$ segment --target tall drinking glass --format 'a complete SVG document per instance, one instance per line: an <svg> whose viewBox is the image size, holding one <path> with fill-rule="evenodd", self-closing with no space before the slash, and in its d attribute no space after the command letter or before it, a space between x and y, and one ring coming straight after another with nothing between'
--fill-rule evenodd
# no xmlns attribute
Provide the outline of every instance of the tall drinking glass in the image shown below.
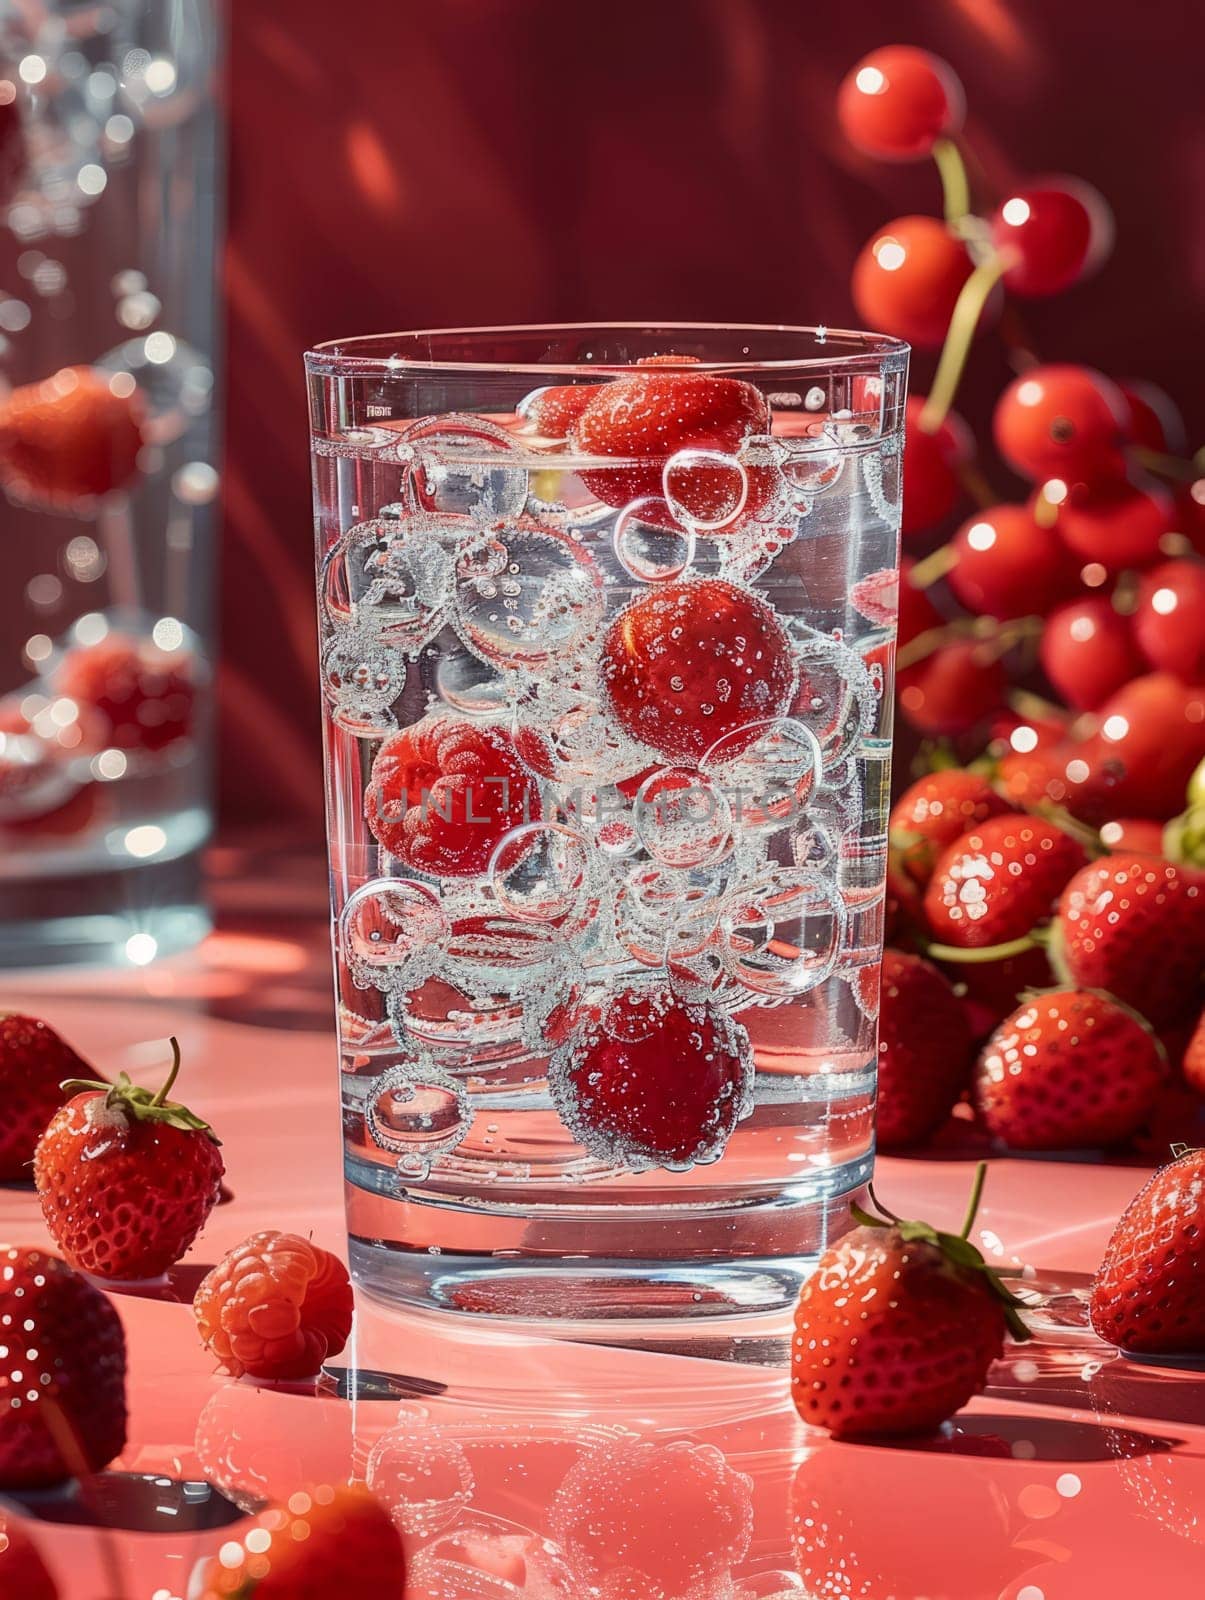
<svg viewBox="0 0 1205 1600"><path fill-rule="evenodd" d="M823 329L626 324L417 332L329 344L309 354L329 834L348 1215L353 1267L362 1286L386 1299L468 1313L573 1320L719 1318L783 1309L871 1170L879 966L882 941L906 345L879 336Z"/></svg>

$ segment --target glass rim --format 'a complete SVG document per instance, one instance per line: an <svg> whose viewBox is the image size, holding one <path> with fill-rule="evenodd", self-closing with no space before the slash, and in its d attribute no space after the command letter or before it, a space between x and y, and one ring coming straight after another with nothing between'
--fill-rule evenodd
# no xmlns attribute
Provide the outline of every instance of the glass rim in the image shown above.
<svg viewBox="0 0 1205 1600"><path fill-rule="evenodd" d="M448 360L424 354L378 353L390 345L456 338L605 333L758 335L777 334L811 340L815 354L769 359L735 356L722 359L684 362L682 368L701 373L776 373L845 370L897 371L906 363L911 348L906 341L885 334L817 325L636 321L584 322L486 325L419 329L323 341L303 354L307 372L327 376L373 375L394 376L412 371L508 373L541 376L585 377L600 373L637 373L649 370L635 362L547 362Z"/></svg>

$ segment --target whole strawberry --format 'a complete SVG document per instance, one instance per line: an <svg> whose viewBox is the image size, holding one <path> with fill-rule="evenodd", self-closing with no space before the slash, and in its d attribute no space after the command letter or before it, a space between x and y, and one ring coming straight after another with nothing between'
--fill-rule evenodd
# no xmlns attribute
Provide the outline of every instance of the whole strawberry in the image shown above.
<svg viewBox="0 0 1205 1600"><path fill-rule="evenodd" d="M944 976L923 958L888 948L883 955L880 1002L876 1142L881 1150L904 1148L927 1139L943 1125L968 1081L972 1039L963 1005Z"/></svg>
<svg viewBox="0 0 1205 1600"><path fill-rule="evenodd" d="M1191 867L1134 853L1118 853L1082 868L1066 884L1053 930L1052 957L1075 986L1104 989L1135 1006L1156 1026L1199 1004L1205 957L1205 874Z"/></svg>
<svg viewBox="0 0 1205 1600"><path fill-rule="evenodd" d="M1089 1317L1100 1338L1128 1352L1160 1355L1205 1353L1205 1151L1174 1147L1175 1160L1157 1171L1129 1204L1112 1235L1092 1288Z"/></svg>
<svg viewBox="0 0 1205 1600"><path fill-rule="evenodd" d="M988 1133L1010 1149L1047 1150L1094 1149L1115 1145L1135 1135L1151 1111L1167 1072L1163 1050L1150 1027L1130 1008L1106 994L1084 989L1066 988L1034 994L1001 1023L984 1046L975 1069L974 1094L977 1108Z"/></svg>
<svg viewBox="0 0 1205 1600"><path fill-rule="evenodd" d="M1054 823L1040 817L1010 814L988 818L950 845L938 859L925 896L925 916L934 940L960 949L979 949L1027 939L1035 925L1047 918L1064 884L1086 859L1082 846Z"/></svg>
<svg viewBox="0 0 1205 1600"><path fill-rule="evenodd" d="M371 1597L375 1600L402 1600L406 1588L404 1551L401 1538L388 1514L368 1490L360 1486L335 1488L326 1485L292 1493L286 1502L266 1507L240 1543L229 1542L203 1572L199 1600L288 1600L329 1600L337 1594Z"/></svg>
<svg viewBox="0 0 1205 1600"><path fill-rule="evenodd" d="M1015 1299L969 1239L987 1169L979 1164L966 1219L959 1235L940 1232L924 1222L902 1220L873 1200L881 1216L872 1216L855 1205L852 1211L859 1225L823 1254L812 1277L804 1284L796 1310L792 1357L792 1398L802 1419L841 1438L931 1432L983 1388L989 1366L1001 1355L1006 1328L1017 1340L1029 1337Z"/></svg>
<svg viewBox="0 0 1205 1600"><path fill-rule="evenodd" d="M16 1335L0 1342L0 1490L44 1488L82 1474L102 1470L124 1447L126 1438L125 1341L121 1321L108 1298L59 1258L37 1249L11 1247L0 1251L0 1335L11 1330Z"/></svg>
<svg viewBox="0 0 1205 1600"><path fill-rule="evenodd" d="M123 1072L114 1086L78 1080L67 1086L80 1091L56 1114L38 1143L33 1171L47 1225L70 1263L98 1277L117 1281L159 1277L188 1251L218 1200L224 1167L216 1138L209 1126L184 1106L167 1098L180 1070L180 1049L173 1037L171 1073L157 1093L134 1085Z"/></svg>
<svg viewBox="0 0 1205 1600"><path fill-rule="evenodd" d="M59 1592L35 1545L25 1532L17 1518L0 1513L0 1594L22 1600L59 1600Z"/></svg>
<svg viewBox="0 0 1205 1600"><path fill-rule="evenodd" d="M889 822L891 851L896 855L903 870L920 885L928 882L939 854L973 827L1010 809L982 775L957 767L932 772L908 787L891 810Z"/></svg>
<svg viewBox="0 0 1205 1600"><path fill-rule="evenodd" d="M38 1139L66 1096L61 1086L65 1080L80 1078L92 1069L46 1022L17 1012L0 1015L0 1096L5 1110L0 1122L0 1181L13 1182L28 1179Z"/></svg>

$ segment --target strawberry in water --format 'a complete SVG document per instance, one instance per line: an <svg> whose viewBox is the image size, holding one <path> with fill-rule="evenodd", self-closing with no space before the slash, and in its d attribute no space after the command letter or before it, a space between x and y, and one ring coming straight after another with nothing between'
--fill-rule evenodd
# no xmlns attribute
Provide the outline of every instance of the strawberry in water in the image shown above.
<svg viewBox="0 0 1205 1600"><path fill-rule="evenodd" d="M635 1170L659 1166L675 1171L719 1159L737 1122L752 1110L753 1057L745 1029L709 1004L686 1005L666 989L650 983L617 991L568 1043L557 1051L549 1067L549 1089L560 1115L577 1140L601 1161L622 1163Z"/></svg>
<svg viewBox="0 0 1205 1600"><path fill-rule="evenodd" d="M15 1013L0 1014L0 1094L3 1098L4 1115L0 1125L0 1182L15 1182L28 1179L38 1139L66 1097L62 1083L92 1072L88 1064L43 1020Z"/></svg>
<svg viewBox="0 0 1205 1600"><path fill-rule="evenodd" d="M902 1220L883 1208L871 1190L878 1217L853 1206L857 1226L824 1254L799 1295L792 1348L791 1395L802 1419L842 1439L931 1432L982 1390L990 1364L1001 1356L1006 1330L1020 1341L1030 1337L1015 1299L969 1239L986 1175L986 1163L979 1164L966 1217L960 1234L943 1233L924 1222Z"/></svg>
<svg viewBox="0 0 1205 1600"><path fill-rule="evenodd" d="M1172 1161L1158 1170L1128 1205L1110 1239L1092 1289L1089 1317L1099 1337L1123 1350L1146 1355L1205 1355L1205 1151L1177 1146Z"/></svg>
<svg viewBox="0 0 1205 1600"><path fill-rule="evenodd" d="M331 1600L337 1593L381 1600L402 1600L406 1590L406 1561L401 1537L387 1513L370 1492L362 1486L318 1486L294 1492L283 1502L266 1507L240 1541L230 1541L206 1567L197 1600L298 1600Z"/></svg>
<svg viewBox="0 0 1205 1600"><path fill-rule="evenodd" d="M114 632L93 644L77 646L67 652L54 673L54 686L59 693L92 712L89 739L97 745L156 752L189 735L193 728L199 673L197 660L187 649L162 650L154 641Z"/></svg>
<svg viewBox="0 0 1205 1600"><path fill-rule="evenodd" d="M717 742L725 739L725 757L729 760L758 739L765 721L782 715L790 704L798 680L790 642L775 612L762 598L723 580L710 578L660 584L635 599L614 618L603 640L600 673L612 711L626 732L669 759L693 765Z"/></svg>
<svg viewBox="0 0 1205 1600"><path fill-rule="evenodd" d="M194 1313L202 1340L232 1377L247 1375L266 1380L300 1380L316 1376L324 1360L342 1351L351 1331L354 1302L346 1266L334 1256L295 1235L268 1231L253 1235L227 1254L199 1286L194 1301Z"/></svg>
<svg viewBox="0 0 1205 1600"><path fill-rule="evenodd" d="M434 715L385 739L377 752L365 798L365 817L374 836L394 856L411 869L443 876L474 876L484 872L500 839L511 829L542 816L538 790L506 730Z"/></svg>
<svg viewBox="0 0 1205 1600"><path fill-rule="evenodd" d="M1086 860L1082 846L1052 822L1040 817L1009 814L988 818L950 845L938 860L926 892L925 915L934 940L963 949L981 948L1023 940L1028 948L1030 931L1048 916L1064 884Z"/></svg>
<svg viewBox="0 0 1205 1600"><path fill-rule="evenodd" d="M126 1348L121 1320L107 1297L59 1258L37 1249L12 1247L0 1251L0 1330L19 1329L18 1342L4 1341L0 1361L0 1490L45 1488L106 1467L124 1448L126 1440Z"/></svg>
<svg viewBox="0 0 1205 1600"><path fill-rule="evenodd" d="M645 520L671 525L677 520L663 502L665 464L680 451L700 451L734 458L748 436L769 434L770 410L759 390L745 381L698 372L676 372L654 369L599 385L572 427L572 444L583 455L623 458L632 464L582 471L582 482L605 504L620 508L640 499L646 501ZM747 490L740 505L739 472L704 457L675 475L674 497L698 525L718 532L733 527L740 515L757 512L773 497L776 474L771 467L746 467Z"/></svg>
<svg viewBox="0 0 1205 1600"><path fill-rule="evenodd" d="M0 407L0 481L20 496L48 506L65 507L103 496L128 483L136 475L143 442L143 405L139 392L123 373L112 377L85 367L65 368L46 380L14 389Z"/></svg>
<svg viewBox="0 0 1205 1600"><path fill-rule="evenodd" d="M1142 854L1114 854L1079 870L1064 888L1053 932L1054 958L1074 985L1109 991L1158 1025L1199 1006L1205 957L1205 872Z"/></svg>
<svg viewBox="0 0 1205 1600"><path fill-rule="evenodd" d="M77 1092L49 1123L38 1144L34 1160L34 1176L48 1228L71 1264L102 1279L134 1280L160 1277L188 1251L218 1200L224 1167L216 1138L209 1126L186 1107L168 1099L181 1065L180 1049L174 1037L170 1042L174 1060L169 1075L157 1092L133 1084L123 1072L114 1085L79 1079L65 1086Z"/></svg>
<svg viewBox="0 0 1205 1600"><path fill-rule="evenodd" d="M929 773L912 784L895 803L889 817L889 843L900 867L918 884L927 884L939 854L961 836L990 817L1009 811L1008 803L998 795L984 776L962 768L946 768Z"/></svg>
<svg viewBox="0 0 1205 1600"><path fill-rule="evenodd" d="M971 1052L971 1036L965 1009L945 977L922 957L887 948L883 957L880 1000L876 1143L882 1151L913 1147L941 1129L968 1082Z"/></svg>
<svg viewBox="0 0 1205 1600"><path fill-rule="evenodd" d="M1108 1148L1133 1136L1148 1117L1167 1074L1164 1052L1152 1029L1137 1013L1108 995L1093 990L1066 988L1034 994L1000 1024L983 1048L975 1070L974 1095L979 1116L990 1135L1009 1149L1062 1150Z"/></svg>

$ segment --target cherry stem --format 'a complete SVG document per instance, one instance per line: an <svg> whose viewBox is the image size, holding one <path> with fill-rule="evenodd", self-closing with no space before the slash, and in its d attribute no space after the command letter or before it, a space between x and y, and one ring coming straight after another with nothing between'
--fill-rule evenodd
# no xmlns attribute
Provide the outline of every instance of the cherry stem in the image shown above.
<svg viewBox="0 0 1205 1600"><path fill-rule="evenodd" d="M1040 947L1040 941L1030 934L998 944L974 948L965 948L936 943L926 944L926 954L932 959L953 964L968 965L985 964L999 960L1004 960Z"/></svg>
<svg viewBox="0 0 1205 1600"><path fill-rule="evenodd" d="M943 206L946 223L953 226L961 222L970 213L970 190L966 166L957 143L953 139L941 138L933 142L932 155L941 180L943 195Z"/></svg>
<svg viewBox="0 0 1205 1600"><path fill-rule="evenodd" d="M173 1057L172 1067L168 1077L151 1101L151 1106L160 1106L164 1105L177 1077L181 1064L181 1051L177 1039L173 1036L169 1041Z"/></svg>
<svg viewBox="0 0 1205 1600"><path fill-rule="evenodd" d="M986 1178L988 1165L986 1161L980 1161L976 1168L966 1214L960 1234L961 1239L969 1239L969 1234L977 1213L982 1195Z"/></svg>
<svg viewBox="0 0 1205 1600"><path fill-rule="evenodd" d="M980 318L990 294L1007 269L1008 261L997 252L976 266L964 284L956 302L929 395L920 414L920 427L927 432L936 432L952 407Z"/></svg>
<svg viewBox="0 0 1205 1600"><path fill-rule="evenodd" d="M1000 497L996 494L987 478L978 466L971 462L963 461L955 469L956 476L966 495L982 509L988 509L997 503Z"/></svg>
<svg viewBox="0 0 1205 1600"><path fill-rule="evenodd" d="M1201 474L1194 462L1166 453L1155 451L1139 446L1131 446L1128 452L1137 463L1148 471L1175 481L1192 482Z"/></svg>
<svg viewBox="0 0 1205 1600"><path fill-rule="evenodd" d="M909 575L909 581L913 588L920 590L927 589L953 569L958 564L958 554L952 543L942 546L918 562L912 569Z"/></svg>

